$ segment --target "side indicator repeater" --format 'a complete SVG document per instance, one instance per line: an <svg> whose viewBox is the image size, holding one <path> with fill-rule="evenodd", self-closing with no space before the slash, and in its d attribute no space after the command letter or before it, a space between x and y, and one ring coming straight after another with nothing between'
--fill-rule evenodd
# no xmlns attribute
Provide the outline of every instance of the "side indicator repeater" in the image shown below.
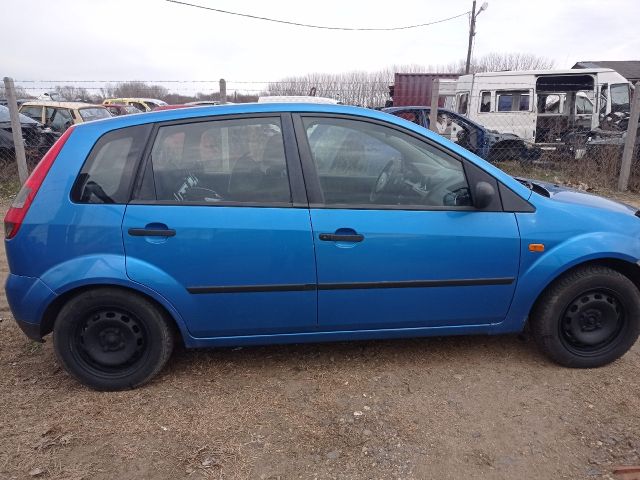
<svg viewBox="0 0 640 480"><path fill-rule="evenodd" d="M529 246L529 251L534 252L544 252L545 248L544 244L538 243L530 243Z"/></svg>

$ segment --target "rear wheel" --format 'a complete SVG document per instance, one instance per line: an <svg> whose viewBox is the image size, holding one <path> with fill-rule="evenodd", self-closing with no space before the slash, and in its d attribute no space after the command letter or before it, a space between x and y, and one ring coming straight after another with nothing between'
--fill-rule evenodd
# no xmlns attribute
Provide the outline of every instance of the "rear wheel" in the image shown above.
<svg viewBox="0 0 640 480"><path fill-rule="evenodd" d="M603 366L619 358L631 348L637 339L640 332L640 293L632 281L620 273L607 267L593 266L578 269L561 278L549 287L536 304L531 317L531 328L533 335L542 351L559 364L569 367L586 368Z"/></svg>
<svg viewBox="0 0 640 480"><path fill-rule="evenodd" d="M54 347L59 361L68 372L84 384L94 389L111 391L133 388L145 383L157 374L167 362L173 348L173 333L165 314L147 299L123 290L114 288L102 288L84 292L71 299L61 310L54 325Z"/></svg>

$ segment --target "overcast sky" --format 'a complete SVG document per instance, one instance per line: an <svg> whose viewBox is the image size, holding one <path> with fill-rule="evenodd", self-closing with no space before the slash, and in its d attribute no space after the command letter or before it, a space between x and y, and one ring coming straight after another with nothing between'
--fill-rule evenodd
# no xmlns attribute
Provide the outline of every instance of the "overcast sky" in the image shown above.
<svg viewBox="0 0 640 480"><path fill-rule="evenodd" d="M2 0L2 35L4 47L0 51L0 74L20 80L210 80L224 77L229 81L261 82L311 72L338 72L352 70L374 70L394 64L446 64L466 57L468 22L467 16L433 26L393 32L352 32L317 30L242 18L169 3L164 0L104 0L100 1L44 0ZM525 52L552 58L558 68L567 68L582 60L619 60L640 59L640 40L635 19L640 17L640 0L489 0L489 8L478 16L474 53L480 55L491 52ZM184 0L193 3L228 10L312 24L351 27L389 27L428 22L469 11L472 0L372 0L270 1L244 0ZM173 91L193 92L194 84L168 84ZM261 85L230 83L228 88L257 88Z"/></svg>

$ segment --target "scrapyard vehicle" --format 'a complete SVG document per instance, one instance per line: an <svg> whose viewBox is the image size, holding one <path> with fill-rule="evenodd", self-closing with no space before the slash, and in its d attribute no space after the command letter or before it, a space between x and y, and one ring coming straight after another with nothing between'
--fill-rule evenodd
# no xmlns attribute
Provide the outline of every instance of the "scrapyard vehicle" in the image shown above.
<svg viewBox="0 0 640 480"><path fill-rule="evenodd" d="M582 134L587 133L598 126L603 117L613 112L628 112L630 107L630 83L613 69L593 68L594 69L487 72L460 76L456 88L456 112L492 129L506 133L512 133L547 150L554 150L567 144L575 151L575 133ZM587 136L583 135L582 147Z"/></svg>
<svg viewBox="0 0 640 480"><path fill-rule="evenodd" d="M64 102L41 100L33 100L24 103L19 107L19 112L41 123L45 126L50 128L59 135L63 134L71 125L107 118L111 118L111 114L102 105L98 105L80 102Z"/></svg>
<svg viewBox="0 0 640 480"><path fill-rule="evenodd" d="M167 105L167 103L163 101L158 99L148 98L108 98L103 101L103 105L118 104L127 105L131 105L135 107L142 112L146 112L153 111L156 107Z"/></svg>
<svg viewBox="0 0 640 480"><path fill-rule="evenodd" d="M28 165L33 166L37 163L44 154L53 144L58 137L51 129L45 127L40 123L23 114L19 114L23 140L23 144ZM0 105L0 167L4 168L10 163L15 164L15 148L10 119L10 115L8 107Z"/></svg>
<svg viewBox="0 0 640 480"><path fill-rule="evenodd" d="M469 119L450 110L439 108L437 116L437 125L434 131L475 154L491 162L498 162L508 160L517 160L525 163L538 159L542 152L540 148L510 133L502 133L487 128ZM382 111L398 116L429 129L431 107L407 106L383 108Z"/></svg>

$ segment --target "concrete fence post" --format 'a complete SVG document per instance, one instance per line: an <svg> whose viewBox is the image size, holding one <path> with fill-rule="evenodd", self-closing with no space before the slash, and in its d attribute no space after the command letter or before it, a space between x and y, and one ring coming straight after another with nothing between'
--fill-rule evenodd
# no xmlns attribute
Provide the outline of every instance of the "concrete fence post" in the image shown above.
<svg viewBox="0 0 640 480"><path fill-rule="evenodd" d="M637 82L634 90L629 121L625 141L618 183L618 191L627 191L637 134L639 115L640 117L640 82Z"/></svg>
<svg viewBox="0 0 640 480"><path fill-rule="evenodd" d="M438 78L437 78L432 81L431 102L430 112L429 119L429 124L430 130L438 133L437 125L437 121L439 102L439 84L440 82Z"/></svg>
<svg viewBox="0 0 640 480"><path fill-rule="evenodd" d="M220 103L222 104L226 104L227 102L227 98L226 83L225 79L220 79L219 81L220 99Z"/></svg>
<svg viewBox="0 0 640 480"><path fill-rule="evenodd" d="M28 171L24 146L24 142L19 115L14 82L12 78L4 77L4 85L10 114L10 118L15 154L20 182L24 184L28 177Z"/></svg>

